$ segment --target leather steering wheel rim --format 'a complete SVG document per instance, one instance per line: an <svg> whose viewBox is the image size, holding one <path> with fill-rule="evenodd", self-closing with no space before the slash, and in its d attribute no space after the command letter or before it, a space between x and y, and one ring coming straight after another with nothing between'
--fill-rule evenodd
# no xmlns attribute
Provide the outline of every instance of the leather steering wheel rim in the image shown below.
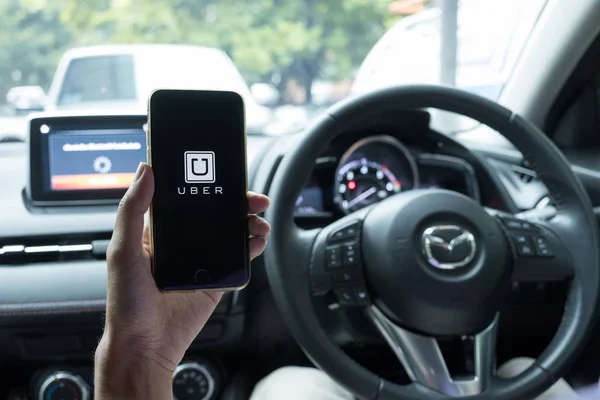
<svg viewBox="0 0 600 400"><path fill-rule="evenodd" d="M451 88L423 85L389 88L340 102L329 109L311 125L298 143L285 156L276 171L269 192L273 204L265 216L273 227L265 257L268 279L278 307L289 329L308 357L320 368L360 399L399 399L403 400L444 399L449 397L419 384L402 386L385 380L364 368L350 358L329 339L319 322L312 305L309 276L313 246L318 232L302 230L296 226L293 218L295 202L310 174L316 160L325 146L336 136L355 124L375 115L396 110L433 108L456 113L477 120L504 135L524 156L546 186L557 209L557 214L551 221L552 229L557 232L570 254L574 271L561 324L551 342L532 367L515 378L495 381L480 394L462 397L470 399L502 399L531 398L541 393L565 373L586 342L595 318L600 285L600 252L598 228L589 198L579 179L574 175L568 162L559 150L541 131L521 117L494 102L476 95Z"/></svg>

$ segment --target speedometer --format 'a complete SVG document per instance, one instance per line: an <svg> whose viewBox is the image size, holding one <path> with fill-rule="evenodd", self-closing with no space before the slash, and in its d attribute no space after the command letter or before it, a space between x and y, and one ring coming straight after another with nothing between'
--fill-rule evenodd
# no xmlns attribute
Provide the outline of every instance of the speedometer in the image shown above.
<svg viewBox="0 0 600 400"><path fill-rule="evenodd" d="M348 214L387 198L403 191L417 187L419 181L417 168L414 159L407 148L396 139L390 136L381 135L368 137L357 142L348 149L341 158L336 173L334 188L334 201L343 213Z"/></svg>
<svg viewBox="0 0 600 400"><path fill-rule="evenodd" d="M341 198L341 204L342 209L348 212L353 212L383 199L402 190L402 184L385 165L364 159L351 161L340 168L338 172L338 185L337 190Z"/></svg>

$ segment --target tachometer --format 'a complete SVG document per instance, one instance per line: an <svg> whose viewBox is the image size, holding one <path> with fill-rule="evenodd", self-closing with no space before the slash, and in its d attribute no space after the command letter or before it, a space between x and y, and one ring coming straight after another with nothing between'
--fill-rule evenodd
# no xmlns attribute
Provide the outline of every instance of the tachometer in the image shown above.
<svg viewBox="0 0 600 400"><path fill-rule="evenodd" d="M338 172L338 185L337 190L341 198L341 208L347 212L353 212L383 199L402 190L402 184L385 165L364 159L351 161L340 168Z"/></svg>
<svg viewBox="0 0 600 400"><path fill-rule="evenodd" d="M419 180L415 161L408 149L395 138L390 136L383 135L368 137L357 142L348 149L341 158L336 173L334 188L334 201L343 213L348 214L387 198L402 191L409 190L417 187Z"/></svg>

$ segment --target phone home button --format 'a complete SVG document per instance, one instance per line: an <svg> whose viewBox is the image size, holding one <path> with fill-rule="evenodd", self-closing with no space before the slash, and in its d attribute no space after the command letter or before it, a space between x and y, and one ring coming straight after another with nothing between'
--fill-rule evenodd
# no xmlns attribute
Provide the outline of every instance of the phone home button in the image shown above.
<svg viewBox="0 0 600 400"><path fill-rule="evenodd" d="M211 278L209 273L207 270L203 269L199 269L194 275L194 279L195 283L200 284L207 284L211 282Z"/></svg>

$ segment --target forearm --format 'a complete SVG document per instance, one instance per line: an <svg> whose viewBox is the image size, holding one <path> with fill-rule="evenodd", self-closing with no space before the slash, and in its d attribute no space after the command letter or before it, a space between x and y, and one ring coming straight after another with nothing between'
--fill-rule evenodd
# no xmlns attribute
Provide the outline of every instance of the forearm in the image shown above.
<svg viewBox="0 0 600 400"><path fill-rule="evenodd" d="M128 345L111 338L105 333L96 351L95 358L95 372L94 377L95 385L95 399L100 400L140 399L149 400L165 400L172 399L172 372L142 354Z"/></svg>

